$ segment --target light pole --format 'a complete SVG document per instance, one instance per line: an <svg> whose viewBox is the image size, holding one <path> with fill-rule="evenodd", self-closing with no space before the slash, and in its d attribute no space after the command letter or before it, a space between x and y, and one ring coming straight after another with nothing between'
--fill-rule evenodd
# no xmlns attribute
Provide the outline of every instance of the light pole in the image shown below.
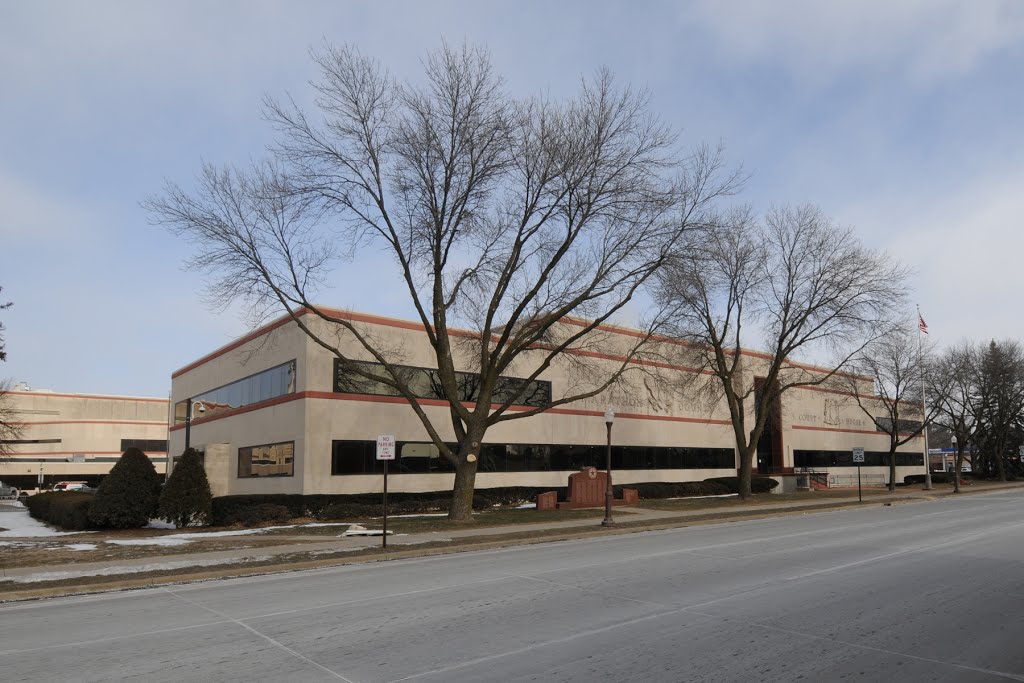
<svg viewBox="0 0 1024 683"><path fill-rule="evenodd" d="M955 435L951 435L950 440L951 442L951 446L954 451L953 456L954 460L954 464L953 468L955 477L959 477L959 473L956 466L958 452L957 447L958 441ZM945 458L943 464L945 469Z"/></svg>
<svg viewBox="0 0 1024 683"><path fill-rule="evenodd" d="M611 527L615 525L612 516L613 490L612 485L611 462L611 433L615 415L610 406L605 412L604 417L607 430L606 471L605 512L605 517L602 523L602 527Z"/></svg>
<svg viewBox="0 0 1024 683"><path fill-rule="evenodd" d="M190 446L190 434L191 424L193 417L193 408L194 404L192 399L188 398L186 402L185 431L185 451L189 450ZM201 402L197 401L199 413L201 414L205 412L205 405Z"/></svg>

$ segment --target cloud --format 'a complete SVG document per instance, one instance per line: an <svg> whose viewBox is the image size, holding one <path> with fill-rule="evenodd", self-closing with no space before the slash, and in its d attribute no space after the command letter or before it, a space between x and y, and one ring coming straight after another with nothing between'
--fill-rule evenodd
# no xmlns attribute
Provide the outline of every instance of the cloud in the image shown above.
<svg viewBox="0 0 1024 683"><path fill-rule="evenodd" d="M852 69L903 72L908 80L925 86L947 78L967 74L992 55L1019 45L1024 37L1024 4L1013 0L995 0L987 2L962 2L958 0L845 0L778 0L770 3L759 0L699 0L681 9L681 18L706 30L719 58L746 63L780 60L805 81L821 85Z"/></svg>
<svg viewBox="0 0 1024 683"><path fill-rule="evenodd" d="M1024 321L1019 317L1021 272L1024 266L1020 251L1021 217L1024 213L1024 196L1019 191L1024 185L1024 170L991 169L989 173L976 177L971 184L940 199L934 195L905 197L889 204L877 200L863 211L862 224L878 234L886 232L891 236L884 246L915 269L916 298L931 329L933 340L946 344L966 337L978 340L1007 337L1024 338Z"/></svg>

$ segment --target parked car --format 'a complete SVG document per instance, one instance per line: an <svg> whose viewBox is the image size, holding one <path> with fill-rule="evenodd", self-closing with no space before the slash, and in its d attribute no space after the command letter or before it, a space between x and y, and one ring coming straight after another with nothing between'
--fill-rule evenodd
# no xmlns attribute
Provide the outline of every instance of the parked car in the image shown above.
<svg viewBox="0 0 1024 683"><path fill-rule="evenodd" d="M17 498L19 494L19 490L15 486L10 486L1 481L0 482L0 498Z"/></svg>
<svg viewBox="0 0 1024 683"><path fill-rule="evenodd" d="M62 481L54 485L53 491L76 491L91 490L86 481Z"/></svg>

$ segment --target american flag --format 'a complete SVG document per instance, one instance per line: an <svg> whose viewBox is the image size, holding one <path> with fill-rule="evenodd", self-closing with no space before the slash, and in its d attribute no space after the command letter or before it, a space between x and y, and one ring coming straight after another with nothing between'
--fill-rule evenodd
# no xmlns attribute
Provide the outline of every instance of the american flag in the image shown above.
<svg viewBox="0 0 1024 683"><path fill-rule="evenodd" d="M918 310L919 320L919 329L923 334L928 334L928 327L926 323Z"/></svg>

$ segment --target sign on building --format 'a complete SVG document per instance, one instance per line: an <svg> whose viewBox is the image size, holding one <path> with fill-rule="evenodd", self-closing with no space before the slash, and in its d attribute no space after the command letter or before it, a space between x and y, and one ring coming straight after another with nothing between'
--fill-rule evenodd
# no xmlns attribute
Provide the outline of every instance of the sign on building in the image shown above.
<svg viewBox="0 0 1024 683"><path fill-rule="evenodd" d="M395 460L396 456L396 444L394 435L378 435L376 445L376 460Z"/></svg>

